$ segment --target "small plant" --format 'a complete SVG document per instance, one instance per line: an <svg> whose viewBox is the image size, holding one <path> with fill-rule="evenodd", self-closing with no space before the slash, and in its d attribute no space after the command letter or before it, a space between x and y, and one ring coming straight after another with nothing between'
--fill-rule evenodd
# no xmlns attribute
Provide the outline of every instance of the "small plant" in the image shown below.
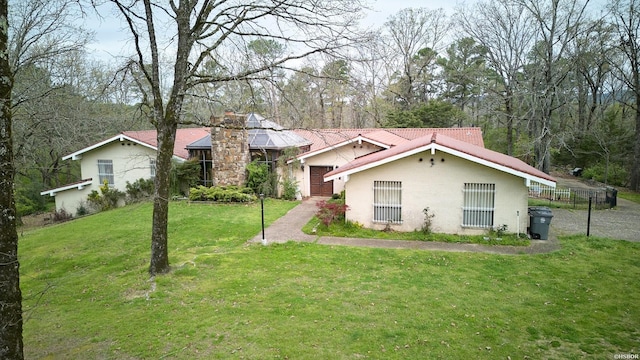
<svg viewBox="0 0 640 360"><path fill-rule="evenodd" d="M56 222L62 222L70 220L73 216L64 209L59 209L61 210L56 210L53 214L53 221Z"/></svg>
<svg viewBox="0 0 640 360"><path fill-rule="evenodd" d="M498 226L495 228L496 236L501 238L502 237L506 234L508 229L508 225L504 224L499 226Z"/></svg>
<svg viewBox="0 0 640 360"><path fill-rule="evenodd" d="M78 206L76 210L76 215L79 216L83 216L89 214L89 210L87 207L86 203L83 201Z"/></svg>
<svg viewBox="0 0 640 360"><path fill-rule="evenodd" d="M426 234L428 234L432 233L433 218L436 216L430 211L429 207L427 207L423 209L423 213L425 217L422 227L422 232Z"/></svg>
<svg viewBox="0 0 640 360"><path fill-rule="evenodd" d="M153 195L155 187L153 179L145 179L141 178L132 183L126 181L126 188L127 202L130 203L137 202L148 198Z"/></svg>
<svg viewBox="0 0 640 360"><path fill-rule="evenodd" d="M114 188L110 187L106 179L101 187L100 185L100 193L94 190L88 195L88 202L99 211L102 211L118 207L118 203L125 195L124 193Z"/></svg>
<svg viewBox="0 0 640 360"><path fill-rule="evenodd" d="M322 224L328 227L330 225L335 221L340 219L344 219L344 216L349 206L343 203L335 202L328 202L323 200L316 203L317 208L318 206L318 211L315 216L322 222Z"/></svg>
<svg viewBox="0 0 640 360"><path fill-rule="evenodd" d="M298 189L297 183L298 182L293 179L291 179L287 178L282 181L282 190L283 188L282 198L286 200L295 200Z"/></svg>

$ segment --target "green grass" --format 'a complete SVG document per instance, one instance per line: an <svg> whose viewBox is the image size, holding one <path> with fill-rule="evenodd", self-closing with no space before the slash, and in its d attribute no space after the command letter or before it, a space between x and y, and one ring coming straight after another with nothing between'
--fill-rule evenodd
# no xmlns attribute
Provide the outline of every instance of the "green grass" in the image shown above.
<svg viewBox="0 0 640 360"><path fill-rule="evenodd" d="M619 191L617 195L619 197L636 203L640 203L640 193L628 191Z"/></svg>
<svg viewBox="0 0 640 360"><path fill-rule="evenodd" d="M484 235L465 235L434 233L427 233L420 231L407 232L389 231L383 231L364 228L353 223L343 221L335 221L327 227L322 224L315 216L302 229L303 232L310 235L342 237L359 238L368 238L394 240L427 241L431 241L453 243L471 243L489 245L528 246L530 242L525 234L520 234L521 238L514 233L506 233L499 235L494 231L488 232Z"/></svg>
<svg viewBox="0 0 640 360"><path fill-rule="evenodd" d="M25 233L20 240L21 277L26 321L24 333L26 359L221 359L232 358L261 359L278 358L303 359L450 359L455 358L494 359L532 359L613 358L613 354L640 352L640 243L574 236L560 238L562 250L550 254L509 256L477 253L454 253L327 246L307 243L291 243L276 245L245 244L260 231L260 205L203 205L172 203L170 211L170 260L175 270L150 282L148 272L151 204L136 205ZM270 200L265 203L267 223L285 213L294 204Z"/></svg>

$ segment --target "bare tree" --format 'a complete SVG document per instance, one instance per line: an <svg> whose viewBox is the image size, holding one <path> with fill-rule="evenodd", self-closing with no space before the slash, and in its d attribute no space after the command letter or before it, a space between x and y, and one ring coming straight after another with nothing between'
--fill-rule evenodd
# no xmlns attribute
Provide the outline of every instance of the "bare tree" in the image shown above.
<svg viewBox="0 0 640 360"><path fill-rule="evenodd" d="M564 104L558 97L560 85L564 82L571 68L566 60L570 46L574 38L578 33L585 16L585 11L588 0L584 3L578 0L552 0L548 2L542 2L535 0L520 0L515 1L530 13L537 29L535 36L536 44L531 55L535 63L529 67L530 73L530 89L532 133L534 137L534 152L537 168L549 174L551 163L551 144L553 136L552 122L554 113Z"/></svg>
<svg viewBox="0 0 640 360"><path fill-rule="evenodd" d="M392 47L397 55L394 61L399 70L398 79L399 87L394 92L398 100L408 108L419 102L425 99L416 99L415 92L425 94L424 86L428 86L428 78L435 62L438 51L442 49L445 37L450 26L443 9L431 10L424 8L406 8L391 16L385 25L388 34L387 46ZM424 89L416 89L421 85Z"/></svg>
<svg viewBox="0 0 640 360"><path fill-rule="evenodd" d="M19 278L18 239L16 228L16 210L14 198L14 172L13 157L11 100L13 83L13 76L8 49L8 0L0 0L0 359L23 359L23 347L22 328L23 324L22 311L22 297Z"/></svg>
<svg viewBox="0 0 640 360"><path fill-rule="evenodd" d="M625 84L632 96L631 101L625 101L625 105L631 107L635 113L635 123L634 154L631 168L630 181L630 188L636 191L640 191L640 1L636 0L614 0L609 5L612 16L612 20L619 43L618 49L624 60L622 63L616 62L612 62L617 68L616 74Z"/></svg>
<svg viewBox="0 0 640 360"><path fill-rule="evenodd" d="M191 91L199 84L214 83L262 78L267 70L278 67L287 68L296 60L314 53L327 52L338 49L349 41L349 27L354 24L362 5L359 1L331 0L316 2L304 2L292 0L273 1L259 0L249 2L240 0L220 1L205 0L201 1L184 0L163 2L147 0L127 1L111 0L126 22L133 39L136 57L133 61L143 74L149 90L145 95L149 111L148 115L157 130L158 153L156 162L157 172L155 187L151 248L150 275L161 274L169 271L167 230L169 186L169 176L176 130L183 117L183 106ZM291 51L256 67L247 68L226 60L222 54L226 51L233 51L244 54L248 43L258 39L279 41ZM164 89L161 77L162 49L170 49L172 72L169 76L169 87ZM218 73L206 73L203 66L212 60L226 71Z"/></svg>
<svg viewBox="0 0 640 360"><path fill-rule="evenodd" d="M519 109L518 99L522 97L518 93L521 89L522 74L526 61L526 55L532 47L534 30L531 19L523 6L508 0L491 0L478 3L473 6L461 8L456 17L465 33L472 38L485 49L487 65L494 72L493 81L486 89L497 96L501 101L502 105L499 112L506 128L507 153L512 155L514 143L514 129L519 119Z"/></svg>

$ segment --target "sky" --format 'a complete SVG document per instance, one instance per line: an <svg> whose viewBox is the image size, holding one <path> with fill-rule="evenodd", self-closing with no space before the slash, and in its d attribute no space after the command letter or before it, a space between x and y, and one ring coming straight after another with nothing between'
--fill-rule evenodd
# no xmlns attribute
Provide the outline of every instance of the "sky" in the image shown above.
<svg viewBox="0 0 640 360"><path fill-rule="evenodd" d="M111 7L103 7L100 12L102 19L92 16L87 19L85 26L95 32L95 39L89 46L91 53L98 58L103 58L107 60L112 57L130 53L129 48L131 47L130 36L124 24ZM424 7L432 10L442 8L450 15L454 12L457 0L369 0L369 4L372 9L366 12L367 16L363 19L362 23L363 27L380 27L386 22L389 16L394 14L402 9L411 7L415 8Z"/></svg>

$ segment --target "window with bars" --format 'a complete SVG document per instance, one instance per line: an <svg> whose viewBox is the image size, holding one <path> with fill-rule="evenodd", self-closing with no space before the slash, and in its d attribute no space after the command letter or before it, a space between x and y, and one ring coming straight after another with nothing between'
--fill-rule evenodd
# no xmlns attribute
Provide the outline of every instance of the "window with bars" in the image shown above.
<svg viewBox="0 0 640 360"><path fill-rule="evenodd" d="M464 188L463 221L462 226L468 227L489 228L493 226L494 221L495 199L495 184L465 183Z"/></svg>
<svg viewBox="0 0 640 360"><path fill-rule="evenodd" d="M402 181L374 181L374 215L373 222L392 223L402 223L402 205L401 201L402 195Z"/></svg>
<svg viewBox="0 0 640 360"><path fill-rule="evenodd" d="M98 175L99 181L101 185L107 182L109 186L115 186L114 177L113 164L112 160L98 160Z"/></svg>
<svg viewBox="0 0 640 360"><path fill-rule="evenodd" d="M156 173L156 160L154 159L150 159L150 177L151 179L155 179Z"/></svg>

